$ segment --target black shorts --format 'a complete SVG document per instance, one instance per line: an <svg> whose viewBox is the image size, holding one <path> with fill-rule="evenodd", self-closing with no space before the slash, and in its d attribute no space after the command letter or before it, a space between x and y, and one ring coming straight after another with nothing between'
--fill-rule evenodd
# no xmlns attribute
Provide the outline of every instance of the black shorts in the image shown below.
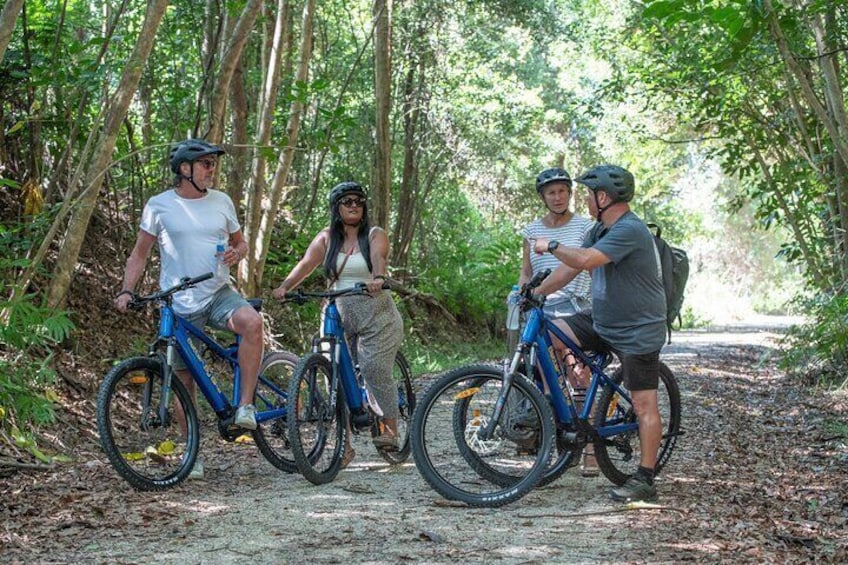
<svg viewBox="0 0 848 565"><path fill-rule="evenodd" d="M569 326L583 349L589 351L612 351L620 360L623 372L624 384L629 390L654 390L658 388L659 374L659 350L647 353L637 354L623 353L602 338L594 329L591 311L583 311L562 320Z"/></svg>

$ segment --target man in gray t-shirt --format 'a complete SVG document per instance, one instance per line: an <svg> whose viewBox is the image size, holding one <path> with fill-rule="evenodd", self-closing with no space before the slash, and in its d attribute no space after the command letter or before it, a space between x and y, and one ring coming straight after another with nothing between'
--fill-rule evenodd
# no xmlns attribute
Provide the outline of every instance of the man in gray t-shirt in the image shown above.
<svg viewBox="0 0 848 565"><path fill-rule="evenodd" d="M611 490L611 497L617 501L654 500L657 495L653 480L656 457L662 436L662 425L657 402L657 389L659 377L659 353L666 336L666 306L659 255L650 232L644 222L631 211L628 203L634 195L634 179L630 172L618 166L602 165L591 169L575 180L588 188L587 201L590 212L599 222L588 234L581 247L564 247L554 240L537 239L534 248L535 253L550 253L564 263L538 287L537 293L545 295L562 286L584 270L592 272L592 309L554 322L580 346L587 350L615 352L621 361L625 384L629 389L638 421L641 457L639 470L622 486Z"/></svg>

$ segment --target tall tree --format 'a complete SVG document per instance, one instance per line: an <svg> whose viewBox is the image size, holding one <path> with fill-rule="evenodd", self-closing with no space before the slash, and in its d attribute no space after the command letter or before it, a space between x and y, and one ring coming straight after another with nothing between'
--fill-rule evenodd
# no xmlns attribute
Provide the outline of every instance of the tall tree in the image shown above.
<svg viewBox="0 0 848 565"><path fill-rule="evenodd" d="M58 309L63 304L72 280L74 271L90 220L96 206L105 174L109 166L117 137L128 108L136 92L142 71L153 47L156 34L168 4L168 0L149 0L144 20L133 51L126 63L120 83L111 100L103 105L108 109L104 126L94 150L92 160L88 166L82 191L75 204L57 259L53 278L48 291L48 306Z"/></svg>
<svg viewBox="0 0 848 565"><path fill-rule="evenodd" d="M262 0L248 0L236 24L232 27L232 31L222 58L219 71L215 78L208 124L207 139L215 143L220 143L223 138L226 103L230 95L230 85L250 34L253 28L262 4Z"/></svg>
<svg viewBox="0 0 848 565"><path fill-rule="evenodd" d="M16 24L17 18L24 4L24 0L7 0L0 15L0 62L3 61L6 49L9 43Z"/></svg>
<svg viewBox="0 0 848 565"><path fill-rule="evenodd" d="M392 76L391 56L392 0L374 0L373 11L376 24L374 36L374 86L376 111L375 128L375 152L371 199L375 225L387 226L391 207L391 145L390 122Z"/></svg>
<svg viewBox="0 0 848 565"><path fill-rule="evenodd" d="M300 124L306 101L302 96L295 96L291 103L288 121L286 126L285 145L279 155L269 194L263 201L261 218L257 229L251 239L252 253L250 272L246 278L247 282L245 292L250 294L257 293L260 288L273 227L281 203L287 195L290 188L286 183L293 163L300 129ZM301 21L300 59L296 70L296 84L305 90L308 84L310 63L312 58L315 0L306 0Z"/></svg>
<svg viewBox="0 0 848 565"><path fill-rule="evenodd" d="M264 83L260 92L258 124L258 131L256 137L256 148L253 158L251 175L246 192L246 203L245 236L249 242L255 242L260 229L262 217L262 204L266 189L267 161L267 147L271 140L273 122L280 84L285 42L290 35L289 24L290 20L289 15L290 5L287 0L277 0L277 7L273 32L270 39L264 76ZM253 244L251 253L241 267L239 273L240 284L254 294L258 291L258 286L255 282L255 266L261 259L257 254L258 248Z"/></svg>

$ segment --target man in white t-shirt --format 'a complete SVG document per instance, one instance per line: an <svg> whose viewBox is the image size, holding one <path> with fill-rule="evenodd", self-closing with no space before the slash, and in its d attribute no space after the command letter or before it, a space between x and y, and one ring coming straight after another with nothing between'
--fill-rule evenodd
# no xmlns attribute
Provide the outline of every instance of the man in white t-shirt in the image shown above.
<svg viewBox="0 0 848 565"><path fill-rule="evenodd" d="M175 175L174 187L151 198L144 207L136 243L127 261L122 290L115 299L117 310L125 312L136 284L143 273L151 249L157 241L161 260L160 285L162 289L176 285L184 277L194 277L211 271L216 275L192 288L174 295L173 306L176 313L198 327L207 325L230 330L241 336L238 354L242 377L239 404L233 423L245 429L256 430L255 409L252 402L263 351L263 323L260 315L245 299L229 286L229 269L247 255L248 246L241 231L233 203L227 194L211 188L219 158L225 151L219 147L200 139L189 139L176 145L170 153L170 167ZM179 356L172 365L194 399L194 382ZM226 247L222 254L217 251L219 244Z"/></svg>

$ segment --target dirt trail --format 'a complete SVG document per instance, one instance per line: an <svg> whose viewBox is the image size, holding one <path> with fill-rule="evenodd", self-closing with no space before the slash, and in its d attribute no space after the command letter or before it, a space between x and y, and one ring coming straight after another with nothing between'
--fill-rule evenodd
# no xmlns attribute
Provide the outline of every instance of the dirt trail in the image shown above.
<svg viewBox="0 0 848 565"><path fill-rule="evenodd" d="M724 332L685 332L676 334L663 356L681 381L686 435L658 483L663 509L628 511L608 500L606 479L583 479L573 469L558 481L502 509L471 509L443 500L424 483L411 462L392 469L379 458L365 438L355 438L356 460L331 484L317 488L298 476L283 474L269 465L251 445L226 444L214 438L214 428L203 429L206 478L155 494L134 492L111 470L105 458L89 444L78 453L79 462L49 473L21 473L0 481L0 561L7 563L303 563L554 563L718 561L766 562L844 559L848 553L844 532L848 515L848 452L845 438L827 441L825 459L814 459L818 472L811 499L799 499L799 512L817 500L821 522L811 515L786 518L790 502L779 502L787 487L766 468L732 455L741 444L759 448L759 438L776 425L783 431L782 451L819 433L808 417L754 418L741 427L724 413L739 404L740 394L776 396L786 382L770 361L773 333L764 331Z"/></svg>

